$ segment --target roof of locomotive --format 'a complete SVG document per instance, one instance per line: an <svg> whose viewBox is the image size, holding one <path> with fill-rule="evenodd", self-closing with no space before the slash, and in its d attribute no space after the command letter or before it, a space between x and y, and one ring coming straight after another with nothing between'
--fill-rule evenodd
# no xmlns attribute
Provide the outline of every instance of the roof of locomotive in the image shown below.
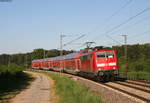
<svg viewBox="0 0 150 103"><path fill-rule="evenodd" d="M99 49L101 50L96 50L87 52L82 54L81 56L87 55L97 52L110 51L114 50L112 49Z"/></svg>
<svg viewBox="0 0 150 103"><path fill-rule="evenodd" d="M102 49L100 50L96 50L93 52L97 52L108 51L114 51L114 49Z"/></svg>

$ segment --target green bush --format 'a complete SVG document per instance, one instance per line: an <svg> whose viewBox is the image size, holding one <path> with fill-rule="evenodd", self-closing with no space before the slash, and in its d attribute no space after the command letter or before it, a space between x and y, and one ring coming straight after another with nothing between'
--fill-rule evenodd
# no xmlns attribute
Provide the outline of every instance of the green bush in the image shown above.
<svg viewBox="0 0 150 103"><path fill-rule="evenodd" d="M3 66L5 65L0 66L0 76L5 76L3 77L8 76L12 76L17 75L23 71L23 68L19 66L14 64L10 64L9 66Z"/></svg>

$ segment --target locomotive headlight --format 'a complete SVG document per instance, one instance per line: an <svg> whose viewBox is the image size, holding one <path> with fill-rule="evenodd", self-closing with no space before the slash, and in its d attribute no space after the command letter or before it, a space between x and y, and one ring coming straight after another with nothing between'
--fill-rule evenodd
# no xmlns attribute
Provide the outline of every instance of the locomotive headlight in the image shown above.
<svg viewBox="0 0 150 103"><path fill-rule="evenodd" d="M104 67L106 65L103 63L101 64L97 64L97 67Z"/></svg>
<svg viewBox="0 0 150 103"><path fill-rule="evenodd" d="M109 66L116 66L116 63L114 62L110 63L109 62Z"/></svg>

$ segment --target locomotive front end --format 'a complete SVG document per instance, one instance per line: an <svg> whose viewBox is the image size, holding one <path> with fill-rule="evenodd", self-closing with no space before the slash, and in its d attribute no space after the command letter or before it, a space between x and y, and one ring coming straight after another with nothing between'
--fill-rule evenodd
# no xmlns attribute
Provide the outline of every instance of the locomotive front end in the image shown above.
<svg viewBox="0 0 150 103"><path fill-rule="evenodd" d="M114 50L110 49L105 49L107 50L100 50L95 52L95 69L97 72L98 78L100 77L104 79L114 79L114 77L118 75L118 62L117 58L116 53Z"/></svg>

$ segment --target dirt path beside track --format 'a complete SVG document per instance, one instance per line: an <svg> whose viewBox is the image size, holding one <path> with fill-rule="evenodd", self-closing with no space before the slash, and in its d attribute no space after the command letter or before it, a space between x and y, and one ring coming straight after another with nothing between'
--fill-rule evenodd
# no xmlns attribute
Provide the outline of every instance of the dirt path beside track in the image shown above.
<svg viewBox="0 0 150 103"><path fill-rule="evenodd" d="M27 72L30 73L35 77L35 79L28 88L24 90L17 95L11 100L10 99L10 103L54 103L54 101L52 95L52 90L53 80L52 80L46 76L42 74L39 73Z"/></svg>

